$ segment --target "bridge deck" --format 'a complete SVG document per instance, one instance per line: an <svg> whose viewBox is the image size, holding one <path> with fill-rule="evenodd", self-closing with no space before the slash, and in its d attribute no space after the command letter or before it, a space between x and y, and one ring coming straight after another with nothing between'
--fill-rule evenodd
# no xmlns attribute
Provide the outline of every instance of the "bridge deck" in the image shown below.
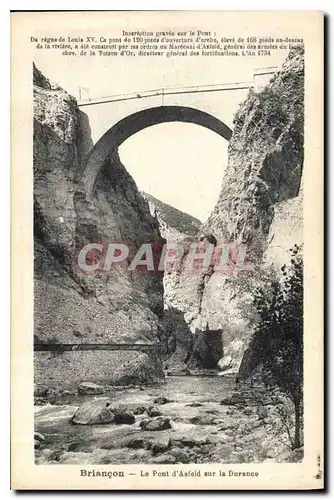
<svg viewBox="0 0 334 500"><path fill-rule="evenodd" d="M135 93L93 98L87 99L82 99L78 101L78 106L80 107L101 104L111 102L117 102L138 99L160 96L201 93L212 92L216 92L236 90L247 89L254 86L254 82L238 82L234 83L229 83L213 85L176 88L156 89Z"/></svg>

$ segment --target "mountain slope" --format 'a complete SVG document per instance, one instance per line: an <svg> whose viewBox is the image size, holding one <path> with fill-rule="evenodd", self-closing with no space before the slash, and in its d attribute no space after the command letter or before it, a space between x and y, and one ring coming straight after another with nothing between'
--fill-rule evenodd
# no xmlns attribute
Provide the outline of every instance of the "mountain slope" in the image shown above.
<svg viewBox="0 0 334 500"><path fill-rule="evenodd" d="M167 204L147 193L142 192L142 194L149 204L151 215L158 218L160 231L163 237L170 241L177 241L186 237L196 237L202 224L200 220Z"/></svg>

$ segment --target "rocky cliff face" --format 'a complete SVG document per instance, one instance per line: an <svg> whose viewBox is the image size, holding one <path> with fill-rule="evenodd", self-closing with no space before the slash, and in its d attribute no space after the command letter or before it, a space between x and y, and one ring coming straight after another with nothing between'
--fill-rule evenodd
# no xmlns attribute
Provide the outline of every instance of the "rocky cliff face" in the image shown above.
<svg viewBox="0 0 334 500"><path fill-rule="evenodd" d="M168 242L175 242L182 241L188 238L192 238L197 237L199 231L202 225L201 221L192 216L177 209L167 204L147 193L142 193L145 199L148 201L151 214L158 219L161 234Z"/></svg>
<svg viewBox="0 0 334 500"><path fill-rule="evenodd" d="M162 323L163 333L161 340L161 347L162 355L165 359L164 366L168 374L185 374L207 368L212 368L212 356L215 360L215 366L220 358L220 350L221 338L218 334L218 349L216 348L217 338L213 341L214 332L196 332L195 336L185 318L184 304L187 298L187 293L183 285L189 286L190 276L185 279L177 265L172 264L165 267L163 283L164 287L164 315ZM198 239L202 224L198 219L167 204L146 193L142 193L149 204L151 214L157 217L161 233L168 243L179 244L186 251L190 244ZM197 277L195 277L196 288L190 291L196 295L190 295L189 302L193 305L197 298ZM181 305L177 302L178 290L181 294Z"/></svg>
<svg viewBox="0 0 334 500"><path fill-rule="evenodd" d="M132 252L136 252L142 243L150 241L163 243L157 221L150 213L148 205L138 191L134 181L121 164L116 153L107 159L97 180L93 196L88 200L80 182L81 169L80 154L80 134L76 101L57 85L50 83L34 66L34 266L35 275L34 294L35 343L68 343L72 344L89 343L158 343L160 334L160 318L163 312L163 294L162 275L155 273L150 275L134 271L129 273L123 266L114 266L110 272L88 277L76 266L78 253L86 243L123 242L130 246ZM137 372L140 383L145 383L150 371L150 381L160 380L163 376L160 364L149 359L147 354L124 353L122 357L118 353L95 351L81 356L70 352L55 355L47 353L35 353L35 366L36 380L55 384L81 381L92 375L93 379L107 378L110 383L117 383L118 379L124 380L123 363L127 365L127 374L133 382ZM100 363L100 371L95 369Z"/></svg>
<svg viewBox="0 0 334 500"><path fill-rule="evenodd" d="M303 159L304 67L303 54L299 51L293 51L289 55L282 68L263 91L259 93L251 92L234 117L234 129L229 145L228 162L219 199L206 224L207 230L213 232L217 238L231 241L237 238L250 246L251 256L255 259L261 257L267 246L267 238L274 215L275 207L278 203L297 197L300 188Z"/></svg>
<svg viewBox="0 0 334 500"><path fill-rule="evenodd" d="M254 287L261 281L263 274L268 272L268 268L281 266L288 257L287 249L302 241L302 194L301 185L303 158L304 69L303 50L291 51L280 71L273 78L268 86L258 93L251 91L235 115L233 133L229 144L228 161L219 198L208 221L202 226L202 240L221 242L236 242L247 246L247 259L252 268L239 273L218 271L211 267L205 273L193 274L186 273L184 266L174 274L169 301L173 308L184 313L184 318L192 332L202 332L221 331L223 350L220 365L223 369L237 370L252 333L252 303Z"/></svg>

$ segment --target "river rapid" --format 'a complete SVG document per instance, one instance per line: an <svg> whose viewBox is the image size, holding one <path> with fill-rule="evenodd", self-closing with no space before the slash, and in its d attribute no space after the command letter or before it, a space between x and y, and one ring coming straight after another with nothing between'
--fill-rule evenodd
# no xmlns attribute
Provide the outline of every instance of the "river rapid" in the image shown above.
<svg viewBox="0 0 334 500"><path fill-rule="evenodd" d="M249 387L235 393L235 382L233 377L205 376L186 376L182 377L166 377L166 383L148 387L126 388L122 390L111 390L102 395L112 401L113 406L132 411L136 415L134 424L73 425L70 420L79 406L84 402L98 396L81 396L77 394L66 394L57 398L56 404L48 404L35 407L35 431L41 435L36 445L35 456L36 464L105 464L150 463L166 464L181 463L235 463L297 461L301 460L302 452L292 452L288 437L279 418L275 412L275 405L261 403L261 391ZM144 430L140 425L143 420L149 420L147 410L153 406L164 416L170 419L171 428L162 430ZM159 404L153 401L159 397L164 397L168 401Z"/></svg>

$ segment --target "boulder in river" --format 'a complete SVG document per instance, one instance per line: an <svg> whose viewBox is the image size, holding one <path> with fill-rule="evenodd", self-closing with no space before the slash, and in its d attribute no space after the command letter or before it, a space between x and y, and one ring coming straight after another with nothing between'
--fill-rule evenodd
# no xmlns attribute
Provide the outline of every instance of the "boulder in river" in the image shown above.
<svg viewBox="0 0 334 500"><path fill-rule="evenodd" d="M47 396L48 392L49 392L49 388L46 386L45 386L38 384L34 384L34 397L43 397Z"/></svg>
<svg viewBox="0 0 334 500"><path fill-rule="evenodd" d="M150 420L148 419L144 420L140 423L140 427L144 430L151 431L157 431L169 429L172 427L170 421L171 420L167 417L158 417Z"/></svg>
<svg viewBox="0 0 334 500"><path fill-rule="evenodd" d="M34 439L40 441L44 441L45 439L44 435L43 435L40 433L36 431L34 433Z"/></svg>
<svg viewBox="0 0 334 500"><path fill-rule="evenodd" d="M55 452L52 450L48 448L46 448L42 450L41 453L44 458L46 462L52 460L55 456Z"/></svg>
<svg viewBox="0 0 334 500"><path fill-rule="evenodd" d="M185 447L190 448L204 446L208 444L212 444L209 438L188 437L184 436L185 437L176 438L172 438L171 441L171 446L174 447Z"/></svg>
<svg viewBox="0 0 334 500"><path fill-rule="evenodd" d="M101 386L91 382L82 382L78 387L78 394L83 395L96 395L103 394L105 389Z"/></svg>
<svg viewBox="0 0 334 500"><path fill-rule="evenodd" d="M159 439L153 443L151 447L153 456L154 455L158 455L157 454L165 452L170 446L171 444L170 438L168 437L165 438L163 438Z"/></svg>
<svg viewBox="0 0 334 500"><path fill-rule="evenodd" d="M166 397L162 396L157 397L154 401L154 403L159 404L161 405L166 404L173 401L171 401L171 400Z"/></svg>
<svg viewBox="0 0 334 500"><path fill-rule="evenodd" d="M162 412L157 408L153 406L150 406L147 411L148 416L150 417L154 417L161 416L162 414Z"/></svg>
<svg viewBox="0 0 334 500"><path fill-rule="evenodd" d="M164 454L152 458L150 461L150 463L161 464L173 464L176 462L176 458L173 455L169 454Z"/></svg>
<svg viewBox="0 0 334 500"><path fill-rule="evenodd" d="M229 369L233 366L233 360L231 356L226 356L222 358L221 358L218 363L218 366L220 370L225 371Z"/></svg>
<svg viewBox="0 0 334 500"><path fill-rule="evenodd" d="M146 409L146 407L144 406L137 406L131 407L130 405L131 410L134 415L139 415L145 413Z"/></svg>
<svg viewBox="0 0 334 500"><path fill-rule="evenodd" d="M217 420L217 418L213 415L207 414L203 414L205 415L198 415L189 419L192 424L199 425L214 425L218 423Z"/></svg>
<svg viewBox="0 0 334 500"><path fill-rule="evenodd" d="M85 402L79 407L70 421L74 424L86 425L107 424L115 421L115 416L114 412L111 407L111 403L110 399L106 398L95 398Z"/></svg>
<svg viewBox="0 0 334 500"><path fill-rule="evenodd" d="M114 415L116 424L126 424L130 425L134 423L135 422L135 418L134 414L130 411L126 410L116 410Z"/></svg>
<svg viewBox="0 0 334 500"><path fill-rule="evenodd" d="M125 447L133 449L147 449L150 447L150 443L147 439L133 437L126 441L124 444Z"/></svg>
<svg viewBox="0 0 334 500"><path fill-rule="evenodd" d="M185 464L190 462L190 454L188 450L187 449L183 449L177 448L169 451L168 455L172 455L175 459L177 463L183 463Z"/></svg>

